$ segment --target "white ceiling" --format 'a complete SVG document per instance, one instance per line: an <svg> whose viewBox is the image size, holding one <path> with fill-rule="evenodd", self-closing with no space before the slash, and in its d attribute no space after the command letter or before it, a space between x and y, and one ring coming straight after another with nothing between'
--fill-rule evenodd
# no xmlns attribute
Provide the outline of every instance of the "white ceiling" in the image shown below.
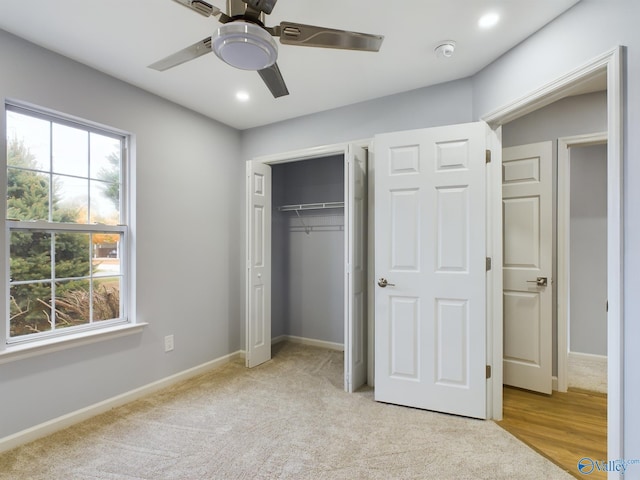
<svg viewBox="0 0 640 480"><path fill-rule="evenodd" d="M384 35L385 39L380 52L374 53L279 45L278 64L290 92L289 96L274 99L256 72L235 70L210 54L162 73L146 68L149 64L209 36L219 24L216 18L205 18L171 0L1 0L0 5L0 28L239 129L245 129L473 75L580 0L335 0L280 0L265 22L269 26L288 21ZM454 57L446 60L434 57L433 48L445 40L454 40L457 45ZM478 17L490 11L499 13L502 21L490 31L477 27ZM246 104L236 101L235 92L241 89L249 92L251 98ZM225 9L225 0L207 0L220 8Z"/></svg>

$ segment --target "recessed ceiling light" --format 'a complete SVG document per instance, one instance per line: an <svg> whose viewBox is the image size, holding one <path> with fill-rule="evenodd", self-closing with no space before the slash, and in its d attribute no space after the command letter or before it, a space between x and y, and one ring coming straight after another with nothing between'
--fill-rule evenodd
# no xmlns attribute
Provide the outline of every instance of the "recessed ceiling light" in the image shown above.
<svg viewBox="0 0 640 480"><path fill-rule="evenodd" d="M240 91L236 93L236 97L238 101L245 102L249 100L250 98L249 94L247 92L243 91Z"/></svg>
<svg viewBox="0 0 640 480"><path fill-rule="evenodd" d="M483 15L479 20L478 24L480 28L486 29L490 28L494 26L499 22L500 18L498 14L494 12Z"/></svg>

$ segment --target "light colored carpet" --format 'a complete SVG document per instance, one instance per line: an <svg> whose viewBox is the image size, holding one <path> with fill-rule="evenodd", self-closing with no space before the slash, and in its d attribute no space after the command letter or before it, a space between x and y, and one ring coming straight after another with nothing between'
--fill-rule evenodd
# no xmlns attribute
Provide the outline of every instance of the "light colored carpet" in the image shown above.
<svg viewBox="0 0 640 480"><path fill-rule="evenodd" d="M235 362L119 408L37 441L0 455L0 479L128 479L429 479L573 479L570 475L529 448L492 422L469 419L374 402L371 388L349 395L342 390L343 353L286 343L274 347L274 360L250 370Z"/></svg>

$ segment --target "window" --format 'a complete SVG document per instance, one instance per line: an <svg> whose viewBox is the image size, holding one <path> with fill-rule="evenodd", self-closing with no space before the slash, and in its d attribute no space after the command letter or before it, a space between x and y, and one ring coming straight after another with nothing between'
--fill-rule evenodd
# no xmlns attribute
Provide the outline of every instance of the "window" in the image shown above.
<svg viewBox="0 0 640 480"><path fill-rule="evenodd" d="M8 344L46 338L91 329L97 329L128 321L127 300L128 277L126 267L128 238L125 162L127 138L122 134L19 106L6 104L7 153L7 195L5 231L8 277L6 339Z"/></svg>

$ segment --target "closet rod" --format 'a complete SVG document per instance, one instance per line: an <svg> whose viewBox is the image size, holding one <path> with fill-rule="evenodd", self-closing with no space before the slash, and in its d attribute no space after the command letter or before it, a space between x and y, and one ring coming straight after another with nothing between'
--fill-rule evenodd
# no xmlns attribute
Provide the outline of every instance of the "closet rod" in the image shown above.
<svg viewBox="0 0 640 480"><path fill-rule="evenodd" d="M312 210L325 209L344 208L344 202L326 202L324 203L317 203L301 204L285 205L278 207L278 211L291 211Z"/></svg>

